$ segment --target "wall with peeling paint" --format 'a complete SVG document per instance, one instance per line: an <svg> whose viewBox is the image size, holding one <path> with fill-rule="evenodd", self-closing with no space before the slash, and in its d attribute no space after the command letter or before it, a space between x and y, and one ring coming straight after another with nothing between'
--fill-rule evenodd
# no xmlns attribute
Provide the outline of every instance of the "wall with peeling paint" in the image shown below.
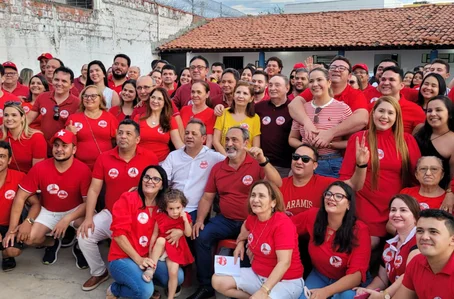
<svg viewBox="0 0 454 299"><path fill-rule="evenodd" d="M25 0L2 0L0 6L0 62L9 61L15 62L20 69L27 67L39 72L39 64L36 59L42 52L49 52L60 59L78 74L82 64L87 63L95 59L101 60L107 67L111 65L114 54L124 53L130 56L132 60L132 64L140 66L143 71L148 71L152 60L157 58L157 54L154 50L161 43L189 27L193 20L193 15L167 7L158 5L147 0L94 0L94 10L88 10L55 3Z"/></svg>

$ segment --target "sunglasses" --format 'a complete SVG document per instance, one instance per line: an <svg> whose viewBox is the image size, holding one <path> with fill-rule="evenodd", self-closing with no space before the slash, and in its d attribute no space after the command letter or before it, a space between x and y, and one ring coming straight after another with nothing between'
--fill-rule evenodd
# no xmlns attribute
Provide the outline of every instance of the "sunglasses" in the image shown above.
<svg viewBox="0 0 454 299"><path fill-rule="evenodd" d="M314 120L313 122L314 124L318 124L319 122L319 118L318 114L322 111L322 108L321 107L317 107L315 110Z"/></svg>
<svg viewBox="0 0 454 299"><path fill-rule="evenodd" d="M7 101L6 103L5 101L4 107L19 106L21 106L21 103L20 102L12 101Z"/></svg>
<svg viewBox="0 0 454 299"><path fill-rule="evenodd" d="M57 121L58 119L59 121L59 106L57 105L56 104L53 108L54 113L53 118L53 119Z"/></svg>
<svg viewBox="0 0 454 299"><path fill-rule="evenodd" d="M292 155L292 160L294 161L298 161L299 159L303 160L301 161L306 164L310 162L310 161L317 162L314 159L306 155L301 155L294 153Z"/></svg>

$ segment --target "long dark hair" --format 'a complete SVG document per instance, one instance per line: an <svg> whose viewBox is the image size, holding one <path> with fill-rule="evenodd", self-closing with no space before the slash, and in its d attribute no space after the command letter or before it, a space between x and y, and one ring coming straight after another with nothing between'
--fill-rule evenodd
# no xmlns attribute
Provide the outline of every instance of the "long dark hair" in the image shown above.
<svg viewBox="0 0 454 299"><path fill-rule="evenodd" d="M335 181L325 190L328 191L332 186L337 186L341 188L345 191L347 200L349 201L350 205L343 218L342 224L337 231L333 243L333 250L337 252L342 252L351 253L353 248L354 247L358 246L357 239L355 235L356 215L355 216L356 211L355 194L352 188L342 181ZM317 214L314 226L314 243L318 246L322 245L325 241L328 224L328 215L325 208L324 197L322 195L320 208Z"/></svg>
<svg viewBox="0 0 454 299"><path fill-rule="evenodd" d="M45 91L49 91L49 85L47 79L42 74L39 74L35 75L30 78L28 87L30 88L30 85L33 78L38 78L41 82L43 85L45 89ZM30 90L28 97L23 101L27 102L31 102L32 100L32 94Z"/></svg>
<svg viewBox="0 0 454 299"><path fill-rule="evenodd" d="M425 77L424 77L420 85L420 88L418 94L418 100L417 104L422 107L424 107L424 103L425 101L421 91L424 83L429 77L434 77L438 82L438 89L439 87L438 95L444 95L446 92L446 83L444 78L440 75L436 73L430 73Z"/></svg>
<svg viewBox="0 0 454 299"><path fill-rule="evenodd" d="M145 199L145 195L143 191L143 179L146 174L147 171L152 168L156 169L159 173L161 177L162 181L162 189L158 191L158 193L155 200L156 201L156 205L159 206L160 202L164 200L164 195L167 191L168 187L168 179L167 175L165 171L161 166L157 165L149 165L142 172L138 186L138 190L137 190L140 198L141 198L143 204L141 208L141 209L145 209L146 208Z"/></svg>
<svg viewBox="0 0 454 299"><path fill-rule="evenodd" d="M107 73L104 65L101 61L97 60L96 60L89 62L87 69L87 75L86 86L91 85L95 85L91 78L90 77L90 69L92 65L98 65L102 71L104 75L104 83L105 87L108 87L108 82Z"/></svg>
<svg viewBox="0 0 454 299"><path fill-rule="evenodd" d="M123 83L122 86L122 91L127 84L131 84L136 92L136 96L134 100L133 101L133 107L135 107L138 103L139 101L136 88L136 80L132 79L129 79ZM120 107L123 107L124 103L124 102L121 96L120 97Z"/></svg>
<svg viewBox="0 0 454 299"><path fill-rule="evenodd" d="M411 83L410 88L414 88L416 85L414 83L415 76L418 74L420 75L422 79L424 79L424 75L422 71L416 71L414 74L414 76Z"/></svg>
<svg viewBox="0 0 454 299"><path fill-rule="evenodd" d="M178 76L177 79L177 87L173 92L170 97L171 98L173 98L175 96L176 92L178 89L178 88L182 86L181 82L180 81L182 73L186 70L190 71L189 70L189 67L186 67L184 68L180 71Z"/></svg>
<svg viewBox="0 0 454 299"><path fill-rule="evenodd" d="M163 132L167 132L171 130L171 120L173 112L172 104L169 96L168 95L167 90L162 87L155 87L150 94L150 98L147 102L147 106L146 107L147 109L145 114L141 119L143 120L148 118L151 114L151 106L150 108L151 97L154 93L158 91L162 94L164 101L164 105L160 115L160 119L159 121L161 129L162 127Z"/></svg>

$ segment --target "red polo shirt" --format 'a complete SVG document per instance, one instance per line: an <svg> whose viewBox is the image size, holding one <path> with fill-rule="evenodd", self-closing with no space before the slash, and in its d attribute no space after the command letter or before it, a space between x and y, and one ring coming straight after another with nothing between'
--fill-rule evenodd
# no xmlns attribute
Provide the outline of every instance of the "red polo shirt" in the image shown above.
<svg viewBox="0 0 454 299"><path fill-rule="evenodd" d="M0 98L0 125L3 124L3 116L4 104L9 101L20 102L21 102L21 99L15 95L12 94L5 91L3 91L3 95Z"/></svg>
<svg viewBox="0 0 454 299"><path fill-rule="evenodd" d="M54 108L57 104L55 100L54 93L50 91L42 93L38 96L31 110L37 112L41 115L41 129L47 142L50 142L50 140L57 131L64 128L66 121L70 115L75 113L79 108L80 100L76 97L71 94L69 94L68 98L59 105L59 119L54 121Z"/></svg>
<svg viewBox="0 0 454 299"><path fill-rule="evenodd" d="M28 97L29 95L29 89L27 86L23 85L18 82L17 83L16 87L11 93L19 97ZM2 90L8 92L3 87Z"/></svg>
<svg viewBox="0 0 454 299"><path fill-rule="evenodd" d="M453 298L454 290L454 254L451 254L451 256L447 263L439 273L434 274L425 256L421 254L419 254L412 259L407 267L402 284L410 290L414 291L419 298L437 298L444 299Z"/></svg>
<svg viewBox="0 0 454 299"><path fill-rule="evenodd" d="M430 209L439 209L446 195L446 191L441 195L437 197L429 197L423 196L419 194L420 186L415 186L413 187L405 188L399 193L411 195L413 197L418 201L421 210Z"/></svg>
<svg viewBox="0 0 454 299"><path fill-rule="evenodd" d="M7 169L7 172L4 184L0 188L0 226L9 226L11 208L13 203L13 201L17 191L19 183L21 182L25 175L24 173L15 170Z"/></svg>
<svg viewBox="0 0 454 299"><path fill-rule="evenodd" d="M83 203L83 197L86 197L91 180L91 173L89 168L81 161L74 159L72 164L66 171L62 173L57 170L54 163L54 158L50 158L34 165L19 185L21 189L28 193L33 194L41 189L41 203L43 207L52 212L65 212L74 208Z"/></svg>
<svg viewBox="0 0 454 299"><path fill-rule="evenodd" d="M142 171L149 165L158 165L158 160L155 154L138 146L136 149L136 154L128 163L120 157L118 151L118 147L103 153L97 159L93 169L93 178L103 180L106 187L106 194L105 198L106 207L111 213L115 202L116 202L122 193L127 191L133 187L137 188Z"/></svg>
<svg viewBox="0 0 454 299"><path fill-rule="evenodd" d="M122 90L122 84L124 83L117 85L116 86L113 80L113 76L111 74L108 78L108 87L112 89L118 93L116 94L120 94L120 93Z"/></svg>
<svg viewBox="0 0 454 299"><path fill-rule="evenodd" d="M416 242L416 235L415 237L416 228L414 228L400 247L398 247L399 236L398 235L391 239L386 242L382 256L383 264L384 268L386 269L388 278L391 285L401 276L405 274L408 257L411 251L417 249Z"/></svg>
<svg viewBox="0 0 454 299"><path fill-rule="evenodd" d="M193 82L186 84L179 87L176 92L175 95L172 100L176 105L179 109L190 104L191 98L191 90ZM209 84L210 90L210 98L213 104L218 102L220 97L221 101L222 99L223 94L221 89L218 84L209 81L205 81Z"/></svg>
<svg viewBox="0 0 454 299"><path fill-rule="evenodd" d="M78 98L79 97L80 91L74 86L70 89L70 93L74 96ZM49 91L52 92L54 91L54 88L52 84L51 83L47 83L49 84Z"/></svg>
<svg viewBox="0 0 454 299"><path fill-rule="evenodd" d="M345 103L350 107L353 112L358 109L367 109L367 102L366 98L361 90L357 90L352 88L348 83L346 87L340 94L334 95L334 99L341 101ZM312 100L313 96L311 90L307 87L300 95L308 102Z"/></svg>
<svg viewBox="0 0 454 299"><path fill-rule="evenodd" d="M79 77L74 79L74 88L76 88L79 92L79 93L85 88L85 84L83 84L80 80L81 77Z"/></svg>
<svg viewBox="0 0 454 299"><path fill-rule="evenodd" d="M235 169L229 166L229 158L214 165L211 171L205 187L205 192L212 193L218 193L220 197L220 206L222 214L227 218L233 220L238 220L242 221L246 219L248 215L247 203L250 186L256 181L264 178L265 174L263 168L259 166L258 162L247 153L245 159L238 169Z"/></svg>

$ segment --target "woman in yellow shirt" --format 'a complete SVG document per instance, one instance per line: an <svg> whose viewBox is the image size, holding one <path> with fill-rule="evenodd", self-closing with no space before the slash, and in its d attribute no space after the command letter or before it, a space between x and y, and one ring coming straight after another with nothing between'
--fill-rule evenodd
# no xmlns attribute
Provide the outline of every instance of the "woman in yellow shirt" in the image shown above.
<svg viewBox="0 0 454 299"><path fill-rule="evenodd" d="M217 117L214 128L213 143L214 148L220 153L226 155L225 148L225 137L228 129L234 126L240 126L249 130L250 135L250 139L248 142L248 148L252 147L260 147L260 117L254 112L253 90L253 86L244 81L239 81L234 91L234 100L230 108L225 109L220 117Z"/></svg>

